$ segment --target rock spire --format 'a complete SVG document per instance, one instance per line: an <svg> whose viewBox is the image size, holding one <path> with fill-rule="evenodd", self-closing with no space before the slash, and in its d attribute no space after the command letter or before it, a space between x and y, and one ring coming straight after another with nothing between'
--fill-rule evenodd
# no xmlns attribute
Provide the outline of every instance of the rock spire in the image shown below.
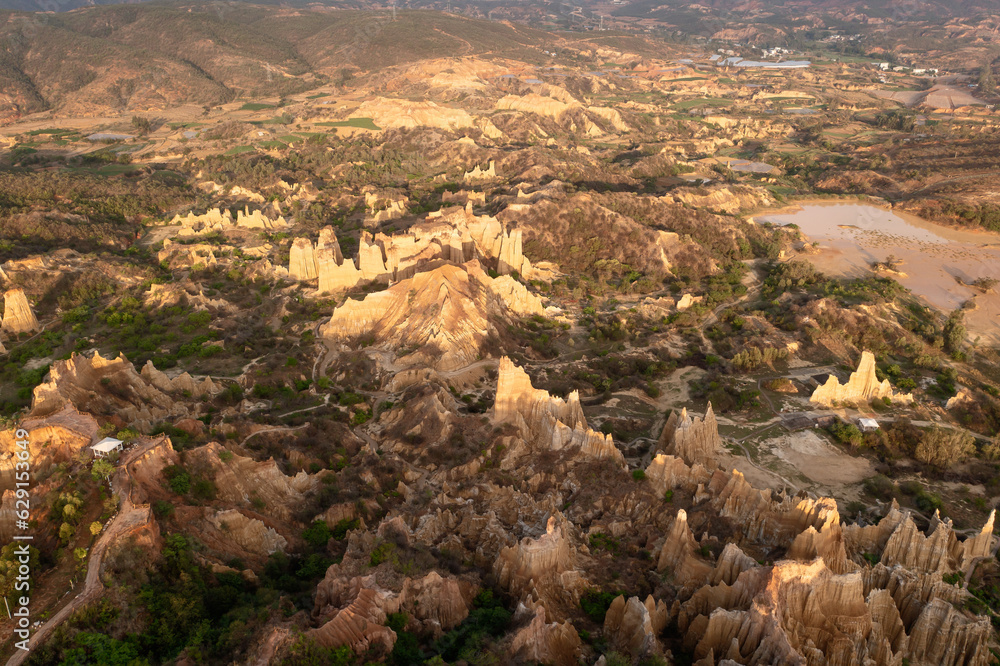
<svg viewBox="0 0 1000 666"><path fill-rule="evenodd" d="M718 426L711 403L709 401L704 418L692 417L685 407L680 413L672 412L663 429L659 442L661 450L681 458L689 464L700 464L714 468L717 451L722 447L722 441L718 431Z"/></svg>
<svg viewBox="0 0 1000 666"><path fill-rule="evenodd" d="M912 394L898 394L894 393L887 379L879 382L876 375L876 364L874 355L868 351L864 351L856 371L851 374L848 382L842 385L836 377L830 374L826 383L816 388L810 399L812 403L832 408L836 404L866 402L876 398L888 398L896 402L907 403L912 402Z"/></svg>
<svg viewBox="0 0 1000 666"><path fill-rule="evenodd" d="M566 399L551 396L547 391L534 388L527 373L513 364L509 358L503 357L500 362L494 416L497 421L514 423L519 428L522 438L548 449L555 450L578 446L586 457L609 458L625 467L624 457L615 445L612 437L590 429L585 418L577 391L573 391Z"/></svg>

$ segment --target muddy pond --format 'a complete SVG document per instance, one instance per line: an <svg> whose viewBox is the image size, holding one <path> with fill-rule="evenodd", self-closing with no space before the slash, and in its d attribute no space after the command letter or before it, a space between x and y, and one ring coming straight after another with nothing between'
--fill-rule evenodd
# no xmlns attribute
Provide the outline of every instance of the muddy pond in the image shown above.
<svg viewBox="0 0 1000 666"><path fill-rule="evenodd" d="M978 336L993 342L1000 341L1000 295L993 293L985 295L968 285L981 276L1000 279L1000 234L957 230L930 223L914 216L869 205L852 203L810 203L785 211L759 215L755 220L780 225L796 224L808 243L818 242L818 248L803 253L798 257L809 261L825 274L835 277L860 277L871 274L871 263L893 256L898 260L896 279L914 293L944 312L953 310L971 298L976 297L977 308L967 314L966 322L972 338Z"/></svg>

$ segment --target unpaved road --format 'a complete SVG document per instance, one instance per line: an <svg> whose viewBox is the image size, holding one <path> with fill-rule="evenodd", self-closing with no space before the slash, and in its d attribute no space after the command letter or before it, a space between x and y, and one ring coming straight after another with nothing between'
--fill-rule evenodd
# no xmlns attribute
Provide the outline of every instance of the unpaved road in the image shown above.
<svg viewBox="0 0 1000 666"><path fill-rule="evenodd" d="M146 442L125 454L112 481L112 487L121 502L118 512L91 550L85 583L79 594L34 632L29 641L29 651L19 650L7 661L7 666L18 666L30 655L30 650L44 643L47 637L65 620L82 607L98 598L104 587L100 579L100 572L104 557L109 547L123 535L149 522L151 518L149 504L135 505L131 502L132 483L128 465L162 441L158 438Z"/></svg>

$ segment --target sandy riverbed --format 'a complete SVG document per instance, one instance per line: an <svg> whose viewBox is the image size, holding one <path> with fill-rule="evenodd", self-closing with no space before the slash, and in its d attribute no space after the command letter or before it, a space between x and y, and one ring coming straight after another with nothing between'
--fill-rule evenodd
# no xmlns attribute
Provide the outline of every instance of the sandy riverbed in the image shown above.
<svg viewBox="0 0 1000 666"><path fill-rule="evenodd" d="M983 294L967 284L980 277L1000 278L1000 234L957 230L934 224L913 216L867 204L849 203L807 203L785 212L766 213L756 216L757 221L783 225L795 223L809 242L819 242L818 252L802 255L825 274L838 277L859 277L869 274L872 261L884 261L890 254L901 260L897 281L944 312L949 312L975 296L977 308L967 314L966 323L971 334L994 343L1000 342L1000 294Z"/></svg>

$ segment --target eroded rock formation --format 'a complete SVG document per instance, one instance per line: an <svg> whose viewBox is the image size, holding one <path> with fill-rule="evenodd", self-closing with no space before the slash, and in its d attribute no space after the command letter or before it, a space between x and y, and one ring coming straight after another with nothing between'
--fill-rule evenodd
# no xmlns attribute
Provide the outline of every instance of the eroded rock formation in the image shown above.
<svg viewBox="0 0 1000 666"><path fill-rule="evenodd" d="M134 366L122 354L113 359L106 359L96 352L90 358L74 353L70 359L52 363L47 380L34 389L31 414L39 417L49 415L70 404L79 410L98 415L115 415L143 429L174 414L183 413L183 408L176 404L173 398L136 372Z"/></svg>
<svg viewBox="0 0 1000 666"><path fill-rule="evenodd" d="M262 211L256 210L251 213L248 208L238 211L235 220L228 209L213 208L200 215L190 212L185 216L177 215L170 221L169 225L180 225L178 236L202 235L237 228L265 230L269 231L282 230L288 226L286 220L280 216L275 219L267 217Z"/></svg>
<svg viewBox="0 0 1000 666"><path fill-rule="evenodd" d="M848 383L841 385L836 377L832 375L828 377L826 383L816 388L809 400L813 403L828 407L846 403L856 403L867 402L873 399L888 398L893 401L905 404L912 401L912 394L895 394L887 379L879 382L876 376L876 364L874 355L870 352L864 350L857 371L851 374Z"/></svg>
<svg viewBox="0 0 1000 666"><path fill-rule="evenodd" d="M219 443L212 442L187 452L187 460L204 468L213 480L220 498L238 507L248 507L262 503L263 508L258 511L279 520L288 520L310 490L316 486L318 479L304 472L291 476L284 474L273 459L258 462L248 457L237 455L222 456L225 450Z"/></svg>
<svg viewBox="0 0 1000 666"><path fill-rule="evenodd" d="M728 544L713 567L695 553L696 542L681 510L661 548L658 565L676 577L679 591L678 625L695 657L709 663L855 663L891 664L906 659L913 663L986 664L985 642L990 632L987 620L954 610L965 591L942 581L942 575L963 572L974 561L991 553L993 515L978 535L960 542L947 521L937 520L927 536L919 531L911 518L893 505L879 524L842 528L834 501L771 497L770 492L754 490L738 472L709 471L700 465L687 466L680 458L659 454L647 470L647 478L658 488L682 489L704 498L720 515L731 517L747 544L786 544L787 559L765 567L745 555L735 543ZM928 633L939 630L950 639L928 640ZM870 566L872 556L881 561Z"/></svg>
<svg viewBox="0 0 1000 666"><path fill-rule="evenodd" d="M16 335L20 333L33 332L39 330L40 326L23 290L18 288L8 290L4 294L4 311L2 324L0 330L10 335Z"/></svg>
<svg viewBox="0 0 1000 666"><path fill-rule="evenodd" d="M52 464L70 460L94 441L98 433L98 422L89 414L80 412L71 404L64 404L57 410L42 416L24 419L19 427L28 433L28 451L32 465L39 471L46 470ZM0 431L0 489L5 490L14 488L14 474L18 451L16 429Z"/></svg>
<svg viewBox="0 0 1000 666"><path fill-rule="evenodd" d="M566 520L561 515L548 518L546 532L537 538L526 537L516 544L501 551L494 567L499 584L517 598L532 605L541 604L551 610L561 606L575 604L586 585L581 575L575 568L575 550L571 544Z"/></svg>
<svg viewBox="0 0 1000 666"><path fill-rule="evenodd" d="M349 300L335 310L329 322L321 328L321 335L332 339L346 340L369 336L379 344L398 349L416 349L403 358L410 364L420 364L443 370L451 370L469 365L481 357L488 338L497 334L496 325L513 317L543 313L539 299L508 277L495 280L485 273L476 260L460 265L447 263L399 282L386 290L367 295L363 301Z"/></svg>
<svg viewBox="0 0 1000 666"><path fill-rule="evenodd" d="M673 411L668 418L660 437L659 446L663 451L681 458L689 464L701 464L713 469L718 451L722 448L722 441L718 431L718 426L711 403L709 401L704 418L692 417L685 408L679 413Z"/></svg>
<svg viewBox="0 0 1000 666"><path fill-rule="evenodd" d="M141 377L160 390L169 393L177 393L186 392L193 396L214 395L223 390L221 386L208 377L199 381L194 379L189 373L185 372L172 378L156 368L151 361L147 361L140 373Z"/></svg>
<svg viewBox="0 0 1000 666"><path fill-rule="evenodd" d="M532 277L534 273L530 261L524 257L520 230L506 231L495 217L473 215L470 202L465 208L448 209L430 214L426 220L410 227L406 232L391 235L362 233L356 260L345 260L332 229L326 228L321 233L319 242L314 250L309 239L296 239L290 254L289 275L295 279L311 279L313 264L319 281L319 294L352 288L362 283L399 281L410 278L442 261L460 264L476 259L490 266L496 261L497 272L503 275L516 272L525 277Z"/></svg>
<svg viewBox="0 0 1000 666"><path fill-rule="evenodd" d="M397 638L396 633L384 626L387 614L405 612L408 617L408 629L438 636L460 624L469 615L475 590L469 581L432 572L418 578L406 577L398 586L398 591L384 587L374 575L348 576L341 565L332 565L317 588L313 615L321 625L310 633L317 641L331 648L348 644L356 654L376 645L391 650Z"/></svg>
<svg viewBox="0 0 1000 666"><path fill-rule="evenodd" d="M464 172L463 180L466 182L473 182L495 178L496 176L495 161L491 161L486 169L482 169L477 163L472 170Z"/></svg>
<svg viewBox="0 0 1000 666"><path fill-rule="evenodd" d="M291 279L302 281L318 278L317 262L315 250L311 241L303 238L299 238L294 240L290 248L288 274Z"/></svg>
<svg viewBox="0 0 1000 666"><path fill-rule="evenodd" d="M812 663L899 663L904 659L913 663L986 664L985 641L989 631L984 618L974 622L942 599L934 599L921 608L914 622L906 624L889 589L869 589L861 573L833 574L820 558L809 563L783 560L770 567L758 567L741 573L733 585L722 584L702 589L680 607L679 626L686 634L695 656L715 664L727 659L740 664L773 663L803 664ZM937 642L928 637L936 630L941 631Z"/></svg>
<svg viewBox="0 0 1000 666"><path fill-rule="evenodd" d="M579 658L582 642L577 631L569 621L561 622L547 622L545 607L537 607L530 623L514 635L510 649L520 662L531 663L556 664L560 666L573 666L579 663Z"/></svg>
<svg viewBox="0 0 1000 666"><path fill-rule="evenodd" d="M530 378L524 370L515 366L509 358L503 357L500 362L494 414L495 421L514 423L518 428L523 439L545 449L560 450L578 446L584 458L610 459L624 467L625 463L622 453L617 449L611 436L591 430L584 415L577 390L570 393L566 400L550 396L548 392L532 387Z"/></svg>
<svg viewBox="0 0 1000 666"><path fill-rule="evenodd" d="M287 546L287 540L272 528L267 526L261 521L247 516L235 509L217 512L210 520L213 525L244 550L260 555L266 556L278 551L284 551Z"/></svg>
<svg viewBox="0 0 1000 666"><path fill-rule="evenodd" d="M638 597L619 596L613 601L606 614L604 624L604 634L614 648L635 659L653 656L662 656L662 649L657 637L664 629L670 618L669 610L663 601L657 603L650 594L643 603Z"/></svg>
<svg viewBox="0 0 1000 666"><path fill-rule="evenodd" d="M163 247L157 254L157 260L162 263L166 263L171 269L178 269L191 268L197 266L204 268L216 265L218 262L212 246L207 244L175 243L166 238L163 242Z"/></svg>
<svg viewBox="0 0 1000 666"><path fill-rule="evenodd" d="M694 537L688 524L686 510L680 509L665 539L659 554L657 568L662 571L669 570L676 583L684 588L705 583L712 570L712 566L696 554L700 547Z"/></svg>

